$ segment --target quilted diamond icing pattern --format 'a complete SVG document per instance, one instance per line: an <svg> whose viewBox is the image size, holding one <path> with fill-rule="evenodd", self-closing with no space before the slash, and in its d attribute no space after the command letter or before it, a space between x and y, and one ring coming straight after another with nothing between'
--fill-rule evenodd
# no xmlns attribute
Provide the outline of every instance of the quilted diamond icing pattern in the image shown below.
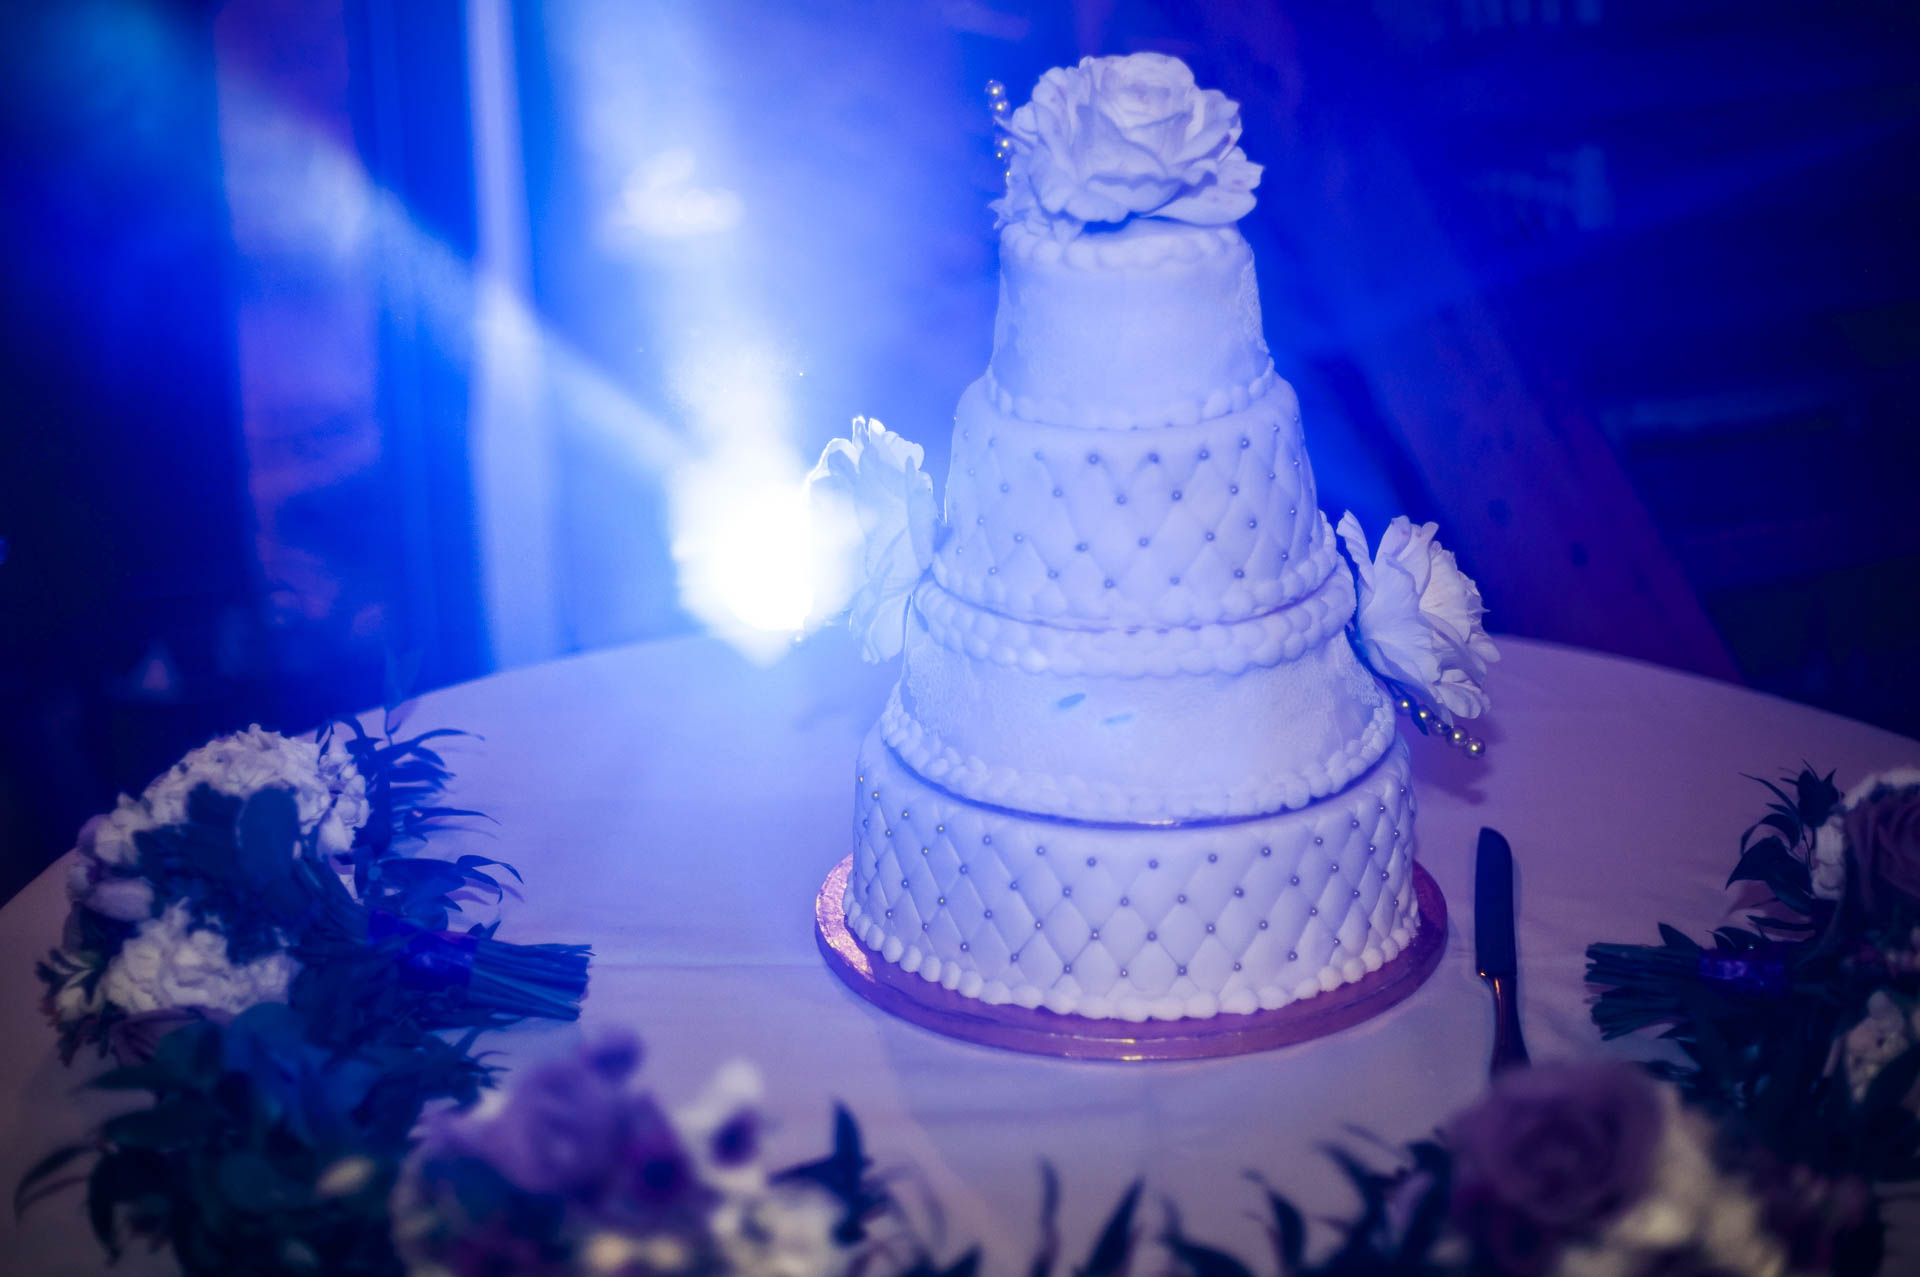
<svg viewBox="0 0 1920 1277"><path fill-rule="evenodd" d="M870 735L859 766L855 857L846 906L851 931L885 959L969 996L1098 1017L1169 1018L1276 1007L1361 977L1401 951L1416 925L1412 892L1412 806L1404 745L1349 789L1302 812L1207 827L1118 830L1036 819L971 804L927 785Z"/></svg>
<svg viewBox="0 0 1920 1277"><path fill-rule="evenodd" d="M1274 390L1244 411L1193 426L1127 431L1097 431L1023 422L963 399L956 427L947 497L948 539L935 557L935 578L954 594L1011 617L1032 620L1183 625L1244 619L1296 599L1319 584L1328 565L1308 566L1327 540L1291 389L1276 381Z"/></svg>

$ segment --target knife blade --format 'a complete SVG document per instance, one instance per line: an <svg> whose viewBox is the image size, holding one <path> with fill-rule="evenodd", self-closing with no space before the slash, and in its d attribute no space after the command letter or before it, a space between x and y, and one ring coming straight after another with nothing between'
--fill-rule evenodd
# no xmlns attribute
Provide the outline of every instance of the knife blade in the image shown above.
<svg viewBox="0 0 1920 1277"><path fill-rule="evenodd" d="M1517 982L1518 974L1513 895L1513 860L1510 845L1498 831L1486 827L1480 831L1476 857L1474 927L1477 972L1492 991L1495 1005L1495 1033L1489 1075L1529 1063L1528 1053L1522 1036L1517 1007Z"/></svg>

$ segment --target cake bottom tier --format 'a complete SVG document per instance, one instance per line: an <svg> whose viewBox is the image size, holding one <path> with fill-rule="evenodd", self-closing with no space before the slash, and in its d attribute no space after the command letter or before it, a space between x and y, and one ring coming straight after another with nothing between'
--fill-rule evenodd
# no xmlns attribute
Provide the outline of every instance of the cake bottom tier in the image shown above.
<svg viewBox="0 0 1920 1277"><path fill-rule="evenodd" d="M848 930L883 959L968 997L1095 1018L1179 1019L1270 1010L1359 979L1401 953L1419 924L1413 886L1413 804L1406 747L1398 741L1376 765L1339 792L1299 810L1248 819L1147 826L1099 825L1013 812L967 801L932 785L903 764L874 731L864 741L858 767L854 857L844 905Z"/></svg>

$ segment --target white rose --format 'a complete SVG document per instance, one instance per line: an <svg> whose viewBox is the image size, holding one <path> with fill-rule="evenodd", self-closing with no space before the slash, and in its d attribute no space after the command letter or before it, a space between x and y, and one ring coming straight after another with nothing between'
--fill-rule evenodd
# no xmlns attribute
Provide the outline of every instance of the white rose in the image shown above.
<svg viewBox="0 0 1920 1277"><path fill-rule="evenodd" d="M695 1100L672 1111L674 1129L694 1166L699 1181L732 1197L757 1193L767 1185L767 1174L761 1159L758 1139L764 1088L759 1072L745 1060L734 1060L720 1069Z"/></svg>
<svg viewBox="0 0 1920 1277"><path fill-rule="evenodd" d="M1908 1018L1897 1003L1883 991L1877 991L1869 997L1865 1018L1848 1031L1842 1041L1843 1061L1849 1088L1856 1102L1863 1099L1873 1080L1883 1068L1897 1058L1914 1044Z"/></svg>
<svg viewBox="0 0 1920 1277"><path fill-rule="evenodd" d="M1713 1157L1714 1129L1700 1114L1684 1107L1671 1087L1660 1088L1667 1112L1647 1191L1591 1240L1567 1247L1554 1271L1557 1277L1634 1277L1658 1269L1661 1258L1692 1251L1718 1270L1758 1277L1779 1277L1787 1271L1788 1258L1778 1240L1766 1229L1761 1205L1740 1181L1721 1172Z"/></svg>
<svg viewBox="0 0 1920 1277"><path fill-rule="evenodd" d="M1087 222L1118 223L1137 215L1208 225L1231 224L1251 210L1261 170L1236 146L1241 130L1238 106L1218 91L1198 89L1189 68L1178 59L1157 53L1139 53L1122 57L1086 58L1076 67L1051 69L1039 80L1029 102L1013 112L1006 131L1012 149L1007 195L994 205L1002 224L1026 220L1063 239L1076 235Z"/></svg>
<svg viewBox="0 0 1920 1277"><path fill-rule="evenodd" d="M1366 536L1350 511L1339 522L1338 533L1356 570L1358 591L1356 637L1364 655L1375 672L1432 700L1444 721L1485 713L1489 701L1482 685L1488 665L1500 656L1482 625L1484 609L1476 583L1460 571L1453 555L1435 540L1436 524L1413 525L1405 516L1393 519L1383 536L1377 555L1369 556Z"/></svg>
<svg viewBox="0 0 1920 1277"><path fill-rule="evenodd" d="M264 789L278 785L292 792L302 834L317 834L320 851L331 855L349 850L354 832L365 823L368 813L364 782L340 741L331 740L325 759L317 741L282 736L253 725L243 732L216 739L192 751L150 785L143 796L154 821L164 824L185 822L190 794L203 784L226 796L244 799Z"/></svg>
<svg viewBox="0 0 1920 1277"><path fill-rule="evenodd" d="M1846 882L1846 844L1842 814L1837 812L1815 832L1810 866L1813 892L1816 897L1828 900L1838 900L1844 895Z"/></svg>
<svg viewBox="0 0 1920 1277"><path fill-rule="evenodd" d="M284 1001L298 965L285 952L276 952L237 967L229 961L225 938L216 931L193 924L186 904L176 902L158 917L144 922L109 964L99 989L105 1001L133 1014L167 1009L204 1008L236 1014L260 1002Z"/></svg>
<svg viewBox="0 0 1920 1277"><path fill-rule="evenodd" d="M747 1197L728 1197L715 1211L710 1222L728 1272L739 1277L834 1277L846 1270L849 1254L833 1238L842 1213L837 1203L823 1192L808 1186L783 1186Z"/></svg>
<svg viewBox="0 0 1920 1277"><path fill-rule="evenodd" d="M887 430L880 422L855 417L852 438L830 440L807 480L811 512L817 537L835 554L838 581L823 581L815 610L824 617L846 609L850 626L863 642L863 655L872 662L897 656L903 644L906 612L911 592L932 564L938 513L931 478L920 470L924 449ZM848 563L857 547L857 568Z"/></svg>
<svg viewBox="0 0 1920 1277"><path fill-rule="evenodd" d="M1837 811L1842 812L1853 808L1883 790L1901 790L1920 787L1920 768L1908 767L1897 767L1869 776L1857 784L1843 797Z"/></svg>

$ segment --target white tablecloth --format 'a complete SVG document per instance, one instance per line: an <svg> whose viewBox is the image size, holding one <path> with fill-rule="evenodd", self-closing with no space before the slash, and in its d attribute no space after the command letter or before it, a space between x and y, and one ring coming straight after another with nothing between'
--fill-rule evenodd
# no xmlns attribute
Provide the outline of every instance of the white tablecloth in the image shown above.
<svg viewBox="0 0 1920 1277"><path fill-rule="evenodd" d="M1308 1045L1224 1061L1138 1065L1057 1062L959 1043L889 1018L841 987L815 952L810 908L825 871L850 849L850 776L857 741L877 712L893 669L861 667L847 643L828 636L759 669L712 640L688 639L603 652L491 677L424 697L407 729L458 726L482 737L446 750L459 779L452 799L496 817L497 830L456 835L442 845L513 861L528 883L504 908L503 939L591 942L596 956L581 1025L530 1025L489 1039L510 1066L563 1050L599 1025L633 1025L649 1047L644 1076L667 1098L687 1096L726 1058L750 1057L766 1075L774 1157L794 1161L825 1152L833 1101L853 1107L881 1164L913 1169L947 1207L952 1240L989 1242L992 1272L1015 1272L1035 1244L1041 1161L1061 1169L1067 1256L1077 1264L1104 1214L1137 1175L1178 1201L1189 1233L1253 1256L1266 1253L1247 1170L1259 1171L1313 1213L1348 1210L1352 1199L1317 1147L1364 1129L1393 1144L1421 1136L1482 1090L1492 1030L1490 999L1471 971L1471 863L1478 827L1500 827L1517 853L1524 1027L1535 1058L1653 1049L1645 1042L1602 1046L1588 1019L1582 955L1590 940L1651 940L1657 920L1701 930L1725 918L1735 898L1723 889L1741 830L1762 811L1766 794L1745 774L1773 778L1808 761L1850 783L1868 771L1920 759L1920 742L1749 691L1619 659L1531 642L1503 640L1484 761L1416 739L1419 855L1449 900L1451 932L1439 970L1411 999L1368 1024ZM56 942L66 906L58 863L0 911L0 1188L55 1144L80 1135L110 1101L76 1091L86 1068L62 1068L39 1012L31 962ZM103 1270L73 1194L0 1225L0 1268L33 1274Z"/></svg>

